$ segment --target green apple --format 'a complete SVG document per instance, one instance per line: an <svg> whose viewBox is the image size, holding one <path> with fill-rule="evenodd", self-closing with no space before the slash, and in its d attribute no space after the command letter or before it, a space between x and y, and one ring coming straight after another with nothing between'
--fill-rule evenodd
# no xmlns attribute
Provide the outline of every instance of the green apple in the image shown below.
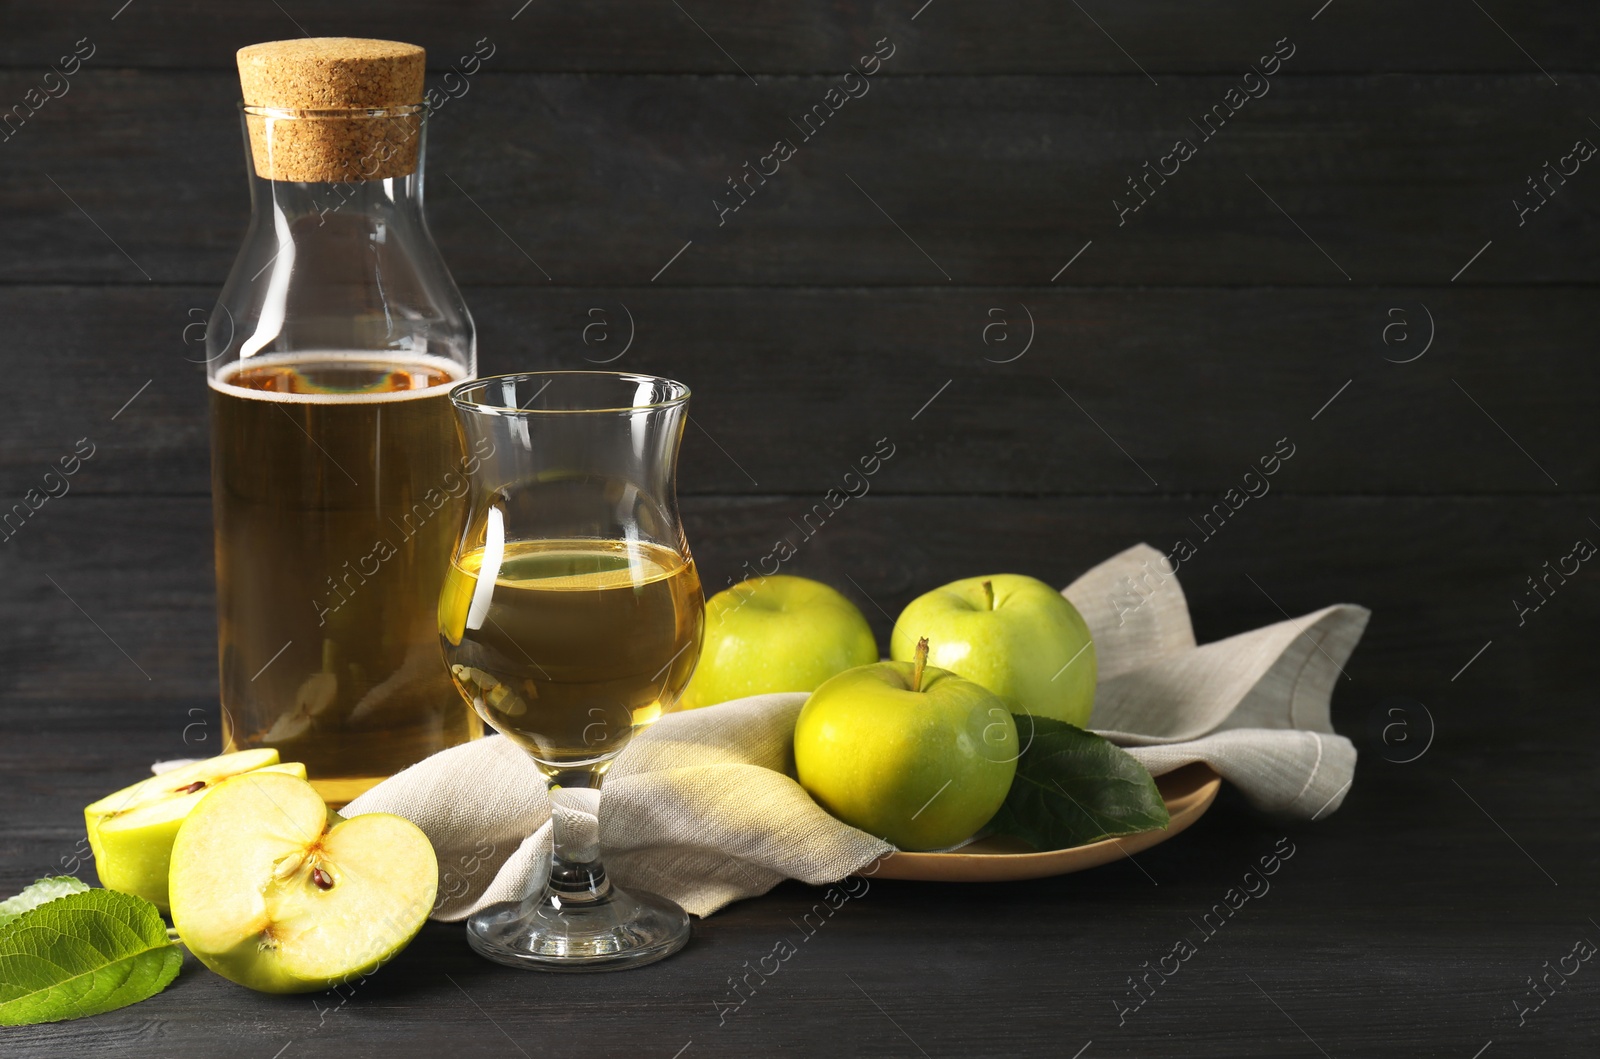
<svg viewBox="0 0 1600 1059"><path fill-rule="evenodd" d="M1092 711L1097 675L1095 651L1088 626L1072 603L1046 583L1024 575L1002 574L957 580L914 599L900 615L892 632L890 658L909 661L919 638L927 637L933 645L929 663L979 683L1001 697L1013 713L1045 716L1086 728Z"/></svg>
<svg viewBox="0 0 1600 1059"><path fill-rule="evenodd" d="M249 771L271 770L306 779L306 767L299 762L279 764L279 751L270 747L234 752L199 761L141 781L90 804L84 811L87 835L102 886L148 899L164 912L169 911L168 880L171 849L183 819L223 780Z"/></svg>
<svg viewBox="0 0 1600 1059"><path fill-rule="evenodd" d="M808 692L846 669L879 661L880 656L871 629L859 609L835 589L816 581L786 574L749 579L713 596L706 604L704 636L698 664L679 704L688 710L751 695L773 692Z"/></svg>
<svg viewBox="0 0 1600 1059"><path fill-rule="evenodd" d="M1018 747L1017 729L1004 703L987 689L947 671L926 666L927 642L922 640L915 663L882 662L853 669L830 679L812 693L800 712L793 737L798 781L822 807L843 821L908 851L944 848L968 838L989 822L1004 800L1015 776Z"/></svg>
<svg viewBox="0 0 1600 1059"><path fill-rule="evenodd" d="M185 946L208 968L237 983L267 993L321 991L373 971L405 947L427 919L436 897L438 865L430 841L413 823L395 815L376 813L344 818L331 811L307 782L290 776L257 771L226 780L192 812L181 827L172 854L170 890L173 923Z"/></svg>

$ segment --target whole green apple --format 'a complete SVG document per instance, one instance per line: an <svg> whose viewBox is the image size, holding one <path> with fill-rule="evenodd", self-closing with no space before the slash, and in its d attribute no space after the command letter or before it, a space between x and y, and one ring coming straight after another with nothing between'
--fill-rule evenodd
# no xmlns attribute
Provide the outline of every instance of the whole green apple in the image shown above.
<svg viewBox="0 0 1600 1059"><path fill-rule="evenodd" d="M798 717L793 741L798 781L820 805L841 820L907 851L939 849L967 839L988 823L1003 802L1014 778L1019 750L1016 727L1004 703L993 693L948 671L925 666L927 647L923 640L916 662L882 662L849 670L825 682L811 694Z"/></svg>
<svg viewBox="0 0 1600 1059"><path fill-rule="evenodd" d="M811 691L840 672L880 660L877 645L866 619L848 599L826 584L795 576L777 575L749 579L713 596L706 604L704 633L699 663L680 701L681 708L692 709L761 693Z"/></svg>
<svg viewBox="0 0 1600 1059"><path fill-rule="evenodd" d="M914 599L900 615L892 632L890 658L909 661L919 638L926 637L933 643L929 663L979 683L1001 697L1013 713L1050 717L1085 728L1092 712L1097 676L1095 652L1088 626L1073 604L1048 584L1024 575L1002 574L957 580Z"/></svg>

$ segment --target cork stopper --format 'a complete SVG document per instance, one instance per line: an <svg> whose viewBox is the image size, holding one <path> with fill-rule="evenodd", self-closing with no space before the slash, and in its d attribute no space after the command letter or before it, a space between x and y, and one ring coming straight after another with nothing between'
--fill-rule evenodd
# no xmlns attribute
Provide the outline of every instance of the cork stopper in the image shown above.
<svg viewBox="0 0 1600 1059"><path fill-rule="evenodd" d="M425 50L402 42L355 38L305 38L261 43L238 50L237 59L255 170L262 178L302 182L337 182L391 178L408 174L416 170L422 112L372 116L365 111L419 106L423 100Z"/></svg>

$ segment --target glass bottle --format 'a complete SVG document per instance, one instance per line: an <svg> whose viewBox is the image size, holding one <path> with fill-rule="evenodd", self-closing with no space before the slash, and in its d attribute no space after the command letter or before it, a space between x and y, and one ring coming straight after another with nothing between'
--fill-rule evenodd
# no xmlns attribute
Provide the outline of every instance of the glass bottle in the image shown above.
<svg viewBox="0 0 1600 1059"><path fill-rule="evenodd" d="M428 230L423 211L423 163L426 129L421 48L381 41L310 39L252 46L239 53L252 210L247 236L215 306L207 336L223 729L228 749L277 746L284 761L303 761L319 794L339 805L406 765L482 732L439 664L435 612L468 487L448 391L476 374L475 326Z"/></svg>

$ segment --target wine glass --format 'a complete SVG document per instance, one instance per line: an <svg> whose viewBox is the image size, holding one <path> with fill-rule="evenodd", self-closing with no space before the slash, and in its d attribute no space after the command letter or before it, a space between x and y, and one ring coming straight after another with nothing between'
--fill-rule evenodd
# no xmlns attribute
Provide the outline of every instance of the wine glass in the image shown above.
<svg viewBox="0 0 1600 1059"><path fill-rule="evenodd" d="M606 770L634 732L675 707L698 659L705 609L701 586L681 528L675 493L676 464L690 390L679 382L634 374L577 371L512 374L457 385L450 393L467 455L468 509L439 603L440 639L451 678L478 716L529 753L550 787L554 845L549 880L521 900L493 906L468 919L468 941L478 953L503 964L559 971L607 970L642 965L672 954L689 939L689 918L677 904L652 893L620 890L608 880L596 842L573 833L570 813L593 808Z"/></svg>

